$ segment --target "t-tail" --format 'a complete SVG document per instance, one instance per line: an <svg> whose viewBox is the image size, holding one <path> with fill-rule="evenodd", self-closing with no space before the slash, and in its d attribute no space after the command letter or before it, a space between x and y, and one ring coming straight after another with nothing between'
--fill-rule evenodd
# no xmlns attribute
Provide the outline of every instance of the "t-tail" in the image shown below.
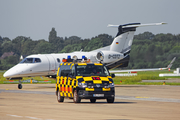
<svg viewBox="0 0 180 120"><path fill-rule="evenodd" d="M137 27L150 26L166 24L167 23L161 22L163 23L156 23L146 24L136 23L132 23L121 25L108 25L108 27L113 27L118 28L118 32L111 45L110 46L109 50L112 52L116 52L122 55L124 55L123 58L117 59L118 60L110 63L107 63L106 65L108 69L110 69L118 67L127 67L130 59L129 53L130 55L131 48L133 41L134 34L136 30Z"/></svg>

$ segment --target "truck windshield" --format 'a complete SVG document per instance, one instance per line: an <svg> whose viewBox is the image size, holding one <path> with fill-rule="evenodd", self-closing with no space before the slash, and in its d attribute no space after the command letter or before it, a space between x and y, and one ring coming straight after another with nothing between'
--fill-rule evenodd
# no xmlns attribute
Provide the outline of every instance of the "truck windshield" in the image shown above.
<svg viewBox="0 0 180 120"><path fill-rule="evenodd" d="M105 66L97 65L89 64L91 65L82 65L76 66L76 75L79 76L105 76L103 77L109 76L109 73Z"/></svg>

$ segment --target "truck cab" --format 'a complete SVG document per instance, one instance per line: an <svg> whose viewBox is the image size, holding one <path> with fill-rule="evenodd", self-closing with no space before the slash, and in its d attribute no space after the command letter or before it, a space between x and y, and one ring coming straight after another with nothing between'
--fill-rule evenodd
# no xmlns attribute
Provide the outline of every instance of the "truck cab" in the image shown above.
<svg viewBox="0 0 180 120"><path fill-rule="evenodd" d="M99 63L81 63L67 62L63 62L65 63L61 63L58 69L57 73L56 82L56 89L57 101L59 102L63 102L64 98L68 98L73 99L74 103L78 103L81 102L81 99L90 99L90 102L94 103L95 101L96 103L96 99L106 99L108 103L112 103L114 102L115 94L114 83L112 79L112 77L115 77L113 73L111 77L110 75L108 70L103 64Z"/></svg>

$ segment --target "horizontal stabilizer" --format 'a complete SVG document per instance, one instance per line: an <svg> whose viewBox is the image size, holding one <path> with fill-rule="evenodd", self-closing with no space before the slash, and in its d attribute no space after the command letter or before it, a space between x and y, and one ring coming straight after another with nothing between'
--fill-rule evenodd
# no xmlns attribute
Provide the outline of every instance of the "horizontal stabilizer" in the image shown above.
<svg viewBox="0 0 180 120"><path fill-rule="evenodd" d="M132 24L128 25L122 25L121 24L122 28L135 27L140 27L149 26L153 26L166 24L168 23L162 22L160 23L156 23L144 24L140 24L130 25ZM121 25L114 25L110 24L106 27L115 27L116 28L120 26Z"/></svg>

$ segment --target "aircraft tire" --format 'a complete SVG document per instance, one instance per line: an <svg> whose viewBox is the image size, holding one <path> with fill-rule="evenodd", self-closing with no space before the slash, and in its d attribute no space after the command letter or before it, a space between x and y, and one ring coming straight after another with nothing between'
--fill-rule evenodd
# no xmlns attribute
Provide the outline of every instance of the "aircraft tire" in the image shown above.
<svg viewBox="0 0 180 120"><path fill-rule="evenodd" d="M81 100L78 95L77 90L74 90L74 95L73 99L74 103L80 103L81 101Z"/></svg>
<svg viewBox="0 0 180 120"><path fill-rule="evenodd" d="M92 103L95 103L96 101L96 99L90 99L91 104Z"/></svg>
<svg viewBox="0 0 180 120"><path fill-rule="evenodd" d="M22 89L22 84L18 84L18 89Z"/></svg>
<svg viewBox="0 0 180 120"><path fill-rule="evenodd" d="M59 102L63 102L64 101L64 97L60 96L60 93L58 89L57 98L58 103Z"/></svg>
<svg viewBox="0 0 180 120"><path fill-rule="evenodd" d="M107 98L107 103L114 103L114 97L112 98Z"/></svg>

